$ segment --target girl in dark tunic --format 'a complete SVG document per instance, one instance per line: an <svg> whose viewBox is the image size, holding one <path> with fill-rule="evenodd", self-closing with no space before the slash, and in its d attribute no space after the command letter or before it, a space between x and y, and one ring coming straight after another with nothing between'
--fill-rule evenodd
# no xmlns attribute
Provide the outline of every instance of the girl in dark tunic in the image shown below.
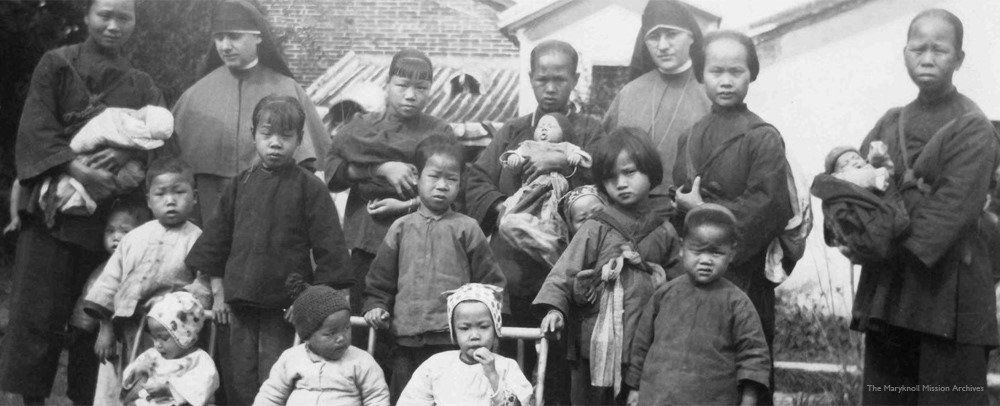
<svg viewBox="0 0 1000 406"><path fill-rule="evenodd" d="M677 195L677 205L682 214L706 202L721 204L736 215L738 242L736 252L726 277L749 296L760 317L768 345L772 346L774 335L774 284L765 276L765 262L768 245L781 234L793 214L789 198L787 182L787 165L782 137L776 129L749 110L743 101L751 81L755 80L760 67L752 40L739 33L723 31L708 34L704 50L695 51L694 65L695 73L713 104L711 113L694 125L688 133L680 138L678 145L678 157L673 170L675 183L682 186ZM770 403L770 394L762 394L764 403Z"/></svg>
<svg viewBox="0 0 1000 406"><path fill-rule="evenodd" d="M130 156L129 152L108 148L86 156L77 156L68 145L74 133L68 126L99 105L137 109L147 105L163 105L162 95L148 75L131 67L119 51L135 29L135 4L129 0L94 0L85 19L89 34L85 42L56 49L43 55L33 74L18 131L15 155L19 181L25 190L18 206L23 224L18 239L10 310L11 318L0 352L0 389L21 394L27 404L39 404L50 393L61 350L66 342L66 326L76 301L88 276L107 256L103 249L102 238L107 215L117 199L142 200L142 195L128 196L115 187L113 172L130 159L146 160L145 153ZM38 205L38 188L44 179L67 174L80 182L98 203L97 211L91 216L75 216L57 212L52 228L44 224ZM97 363L92 342L74 346L70 354L67 395L75 404L88 404L93 401Z"/></svg>

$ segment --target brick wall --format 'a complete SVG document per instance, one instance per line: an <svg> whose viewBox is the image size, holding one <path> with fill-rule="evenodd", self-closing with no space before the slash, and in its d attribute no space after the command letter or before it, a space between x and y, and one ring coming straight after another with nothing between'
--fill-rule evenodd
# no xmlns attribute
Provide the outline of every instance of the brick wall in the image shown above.
<svg viewBox="0 0 1000 406"><path fill-rule="evenodd" d="M500 33L496 25L497 11L479 0L259 0L266 10L276 34L284 46L286 57L299 82L308 85L349 50L368 55L390 55L405 47L417 48L432 56L499 58L518 58L518 49L510 40Z"/></svg>

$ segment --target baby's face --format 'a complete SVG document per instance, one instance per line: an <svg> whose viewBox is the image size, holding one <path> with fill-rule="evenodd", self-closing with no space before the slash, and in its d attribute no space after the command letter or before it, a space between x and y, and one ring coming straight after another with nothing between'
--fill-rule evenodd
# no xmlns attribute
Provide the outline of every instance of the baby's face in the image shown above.
<svg viewBox="0 0 1000 406"><path fill-rule="evenodd" d="M346 309L330 314L324 321L320 328L308 338L307 345L310 350L324 358L330 360L337 360L341 359L351 343L352 335L350 321L350 314Z"/></svg>
<svg viewBox="0 0 1000 406"><path fill-rule="evenodd" d="M539 120L534 133L534 139L537 141L541 141L554 143L563 142L563 131L555 117L549 115L545 115Z"/></svg>
<svg viewBox="0 0 1000 406"><path fill-rule="evenodd" d="M859 169L868 165L867 161L858 153L853 151L849 151L839 156L836 162L835 168L835 172L840 172L846 169Z"/></svg>
<svg viewBox="0 0 1000 406"><path fill-rule="evenodd" d="M110 253L114 252L123 237L129 232L140 225L138 220L130 214L126 212L115 212L108 220L104 234L104 242L106 250Z"/></svg>
<svg viewBox="0 0 1000 406"><path fill-rule="evenodd" d="M591 195L584 195L573 201L569 206L569 222L570 233L573 234L582 226L584 222L592 217L596 213L603 209L604 203L598 197Z"/></svg>
<svg viewBox="0 0 1000 406"><path fill-rule="evenodd" d="M166 359L175 359L184 355L188 352L186 348L182 347L177 341L161 323L151 317L147 318L147 325L153 339L153 347Z"/></svg>

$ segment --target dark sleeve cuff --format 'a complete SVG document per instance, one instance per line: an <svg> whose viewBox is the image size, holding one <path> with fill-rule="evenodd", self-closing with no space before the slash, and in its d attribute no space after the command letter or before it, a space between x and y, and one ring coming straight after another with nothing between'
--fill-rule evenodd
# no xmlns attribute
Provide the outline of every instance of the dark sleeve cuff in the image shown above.
<svg viewBox="0 0 1000 406"><path fill-rule="evenodd" d="M337 159L339 160L331 160L327 165L333 169L325 173L328 188L332 191L337 192L345 190L351 187L352 184L348 178L348 167L349 163L345 160Z"/></svg>
<svg viewBox="0 0 1000 406"><path fill-rule="evenodd" d="M623 381L624 385L632 390L639 390L639 383L640 385L642 371L640 369L630 366L623 377Z"/></svg>
<svg viewBox="0 0 1000 406"><path fill-rule="evenodd" d="M96 319L101 320L110 320L113 315L112 311L96 303L90 301L84 300L83 303L83 311L88 315Z"/></svg>
<svg viewBox="0 0 1000 406"><path fill-rule="evenodd" d="M19 179L23 181L28 181L39 176L44 174L57 167L65 164L76 158L76 154L66 146L66 149L50 155L44 159L18 168Z"/></svg>

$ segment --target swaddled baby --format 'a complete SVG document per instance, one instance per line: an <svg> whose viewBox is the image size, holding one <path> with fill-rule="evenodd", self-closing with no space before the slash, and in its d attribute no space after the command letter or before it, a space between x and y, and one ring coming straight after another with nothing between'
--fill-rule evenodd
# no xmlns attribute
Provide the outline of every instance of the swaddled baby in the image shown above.
<svg viewBox="0 0 1000 406"><path fill-rule="evenodd" d="M811 193L823 201L823 207L825 228L824 233L827 244L836 247L854 262L880 261L889 259L892 252L892 243L907 232L909 225L908 211L901 190L906 189L920 194L924 188L922 181L909 179L910 175L904 176L903 185L892 185L894 165L888 156L885 144L875 141L869 147L869 159L864 159L858 149L847 146L835 147L827 156L825 162L825 172L816 176L811 188Z"/></svg>
<svg viewBox="0 0 1000 406"><path fill-rule="evenodd" d="M568 241L568 234L566 224L558 213L560 199L565 195L569 188L569 182L561 173L555 172L543 173L526 183L504 202L504 213L499 217L498 228L500 235L512 245L539 261L552 265L558 258ZM537 160L546 154L557 152L565 156L570 166L589 168L593 162L591 156L579 147L563 140L571 137L567 132L571 128L566 117L558 113L549 113L540 118L534 132L533 139L521 142L516 149L500 154L500 164L505 167L519 167L527 161Z"/></svg>
<svg viewBox="0 0 1000 406"><path fill-rule="evenodd" d="M162 107L150 105L137 110L133 109L108 107L92 118L75 134L70 142L70 147L76 154L87 154L106 147L148 151L159 147L173 134L173 117L169 110ZM43 183L39 203L47 213L53 208L68 214L85 215L93 214L97 205L93 198L88 194L81 183L67 175L61 175L55 183L48 179ZM115 179L118 190L126 190L138 187L146 175L141 161L131 160L115 170ZM86 159L79 155L76 159Z"/></svg>
<svg viewBox="0 0 1000 406"><path fill-rule="evenodd" d="M559 152L564 154L570 166L576 167L581 166L587 168L591 166L592 160L591 156L579 147L569 142L565 142L565 132L569 127L569 122L565 115L558 113L548 113L541 117L536 126L532 140L527 140L520 143L516 149L504 152L500 157L500 164L505 167L516 167L521 165L527 160L531 160L545 153L554 152Z"/></svg>

